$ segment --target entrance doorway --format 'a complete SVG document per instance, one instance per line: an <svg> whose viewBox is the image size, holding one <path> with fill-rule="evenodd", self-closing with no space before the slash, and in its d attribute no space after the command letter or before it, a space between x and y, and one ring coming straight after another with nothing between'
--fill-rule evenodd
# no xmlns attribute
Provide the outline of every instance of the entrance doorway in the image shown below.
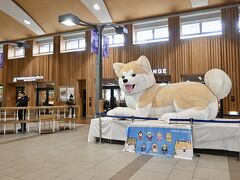
<svg viewBox="0 0 240 180"><path fill-rule="evenodd" d="M103 90L102 94L103 92L104 105L104 109L107 110L112 109L118 106L120 107L124 107L126 106L124 98L125 98L124 94L119 87L120 86L103 86Z"/></svg>
<svg viewBox="0 0 240 180"><path fill-rule="evenodd" d="M87 100L86 95L86 80L80 80L78 81L79 87L79 92L80 94L79 98L80 96L79 100L80 112L80 116L85 117L86 117L87 105L86 98Z"/></svg>

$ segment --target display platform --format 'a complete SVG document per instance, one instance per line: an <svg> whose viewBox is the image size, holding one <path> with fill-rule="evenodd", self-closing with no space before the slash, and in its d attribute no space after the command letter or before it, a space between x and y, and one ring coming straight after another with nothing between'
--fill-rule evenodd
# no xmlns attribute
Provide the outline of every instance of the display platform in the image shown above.
<svg viewBox="0 0 240 180"><path fill-rule="evenodd" d="M132 120L122 120L114 118L106 117L102 117L101 120L102 138L108 139L111 140L115 140L126 141L127 137L126 131L130 123L132 123ZM98 137L100 137L99 122L99 118L94 118L96 119L91 119L91 120L88 137L88 142L95 142L95 138Z"/></svg>
<svg viewBox="0 0 240 180"><path fill-rule="evenodd" d="M239 119L215 119L221 121L236 121L236 123L200 123L194 124L193 133L193 147L200 149L209 149L224 150L231 151L240 152L240 128ZM102 138L113 140L117 140L124 141L127 139L127 129L131 122L133 121L129 120L120 120L116 118L104 117L101 118L102 124ZM94 142L95 137L99 137L99 118L93 120L92 118L89 131L88 142Z"/></svg>
<svg viewBox="0 0 240 180"><path fill-rule="evenodd" d="M214 120L221 121L229 121L233 122L236 121L236 123L202 123L194 124L193 132L194 144L194 148L203 149L209 149L224 150L231 151L240 152L240 123L238 123L240 119L216 119Z"/></svg>
<svg viewBox="0 0 240 180"><path fill-rule="evenodd" d="M125 146L125 151L134 152L141 154L146 154L163 156L180 158L185 159L192 159L193 155L192 136L191 126L187 124L168 124L164 122L154 120L156 121L149 120L151 121L134 122L130 124L128 129L127 136L127 140Z"/></svg>

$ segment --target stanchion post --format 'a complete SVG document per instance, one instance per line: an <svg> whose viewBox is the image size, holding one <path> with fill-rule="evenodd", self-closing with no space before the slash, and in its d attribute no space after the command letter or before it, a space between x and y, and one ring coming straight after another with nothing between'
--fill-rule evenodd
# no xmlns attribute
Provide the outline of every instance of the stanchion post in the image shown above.
<svg viewBox="0 0 240 180"><path fill-rule="evenodd" d="M102 126L101 115L99 115L99 139L100 145L102 142Z"/></svg>
<svg viewBox="0 0 240 180"><path fill-rule="evenodd" d="M193 151L193 155L197 157L201 157L199 156L201 155L194 153L194 132L193 127L194 129L193 124L194 119L192 118L190 118L191 127L192 137L192 141Z"/></svg>
<svg viewBox="0 0 240 180"><path fill-rule="evenodd" d="M134 116L132 116L132 124L134 121Z"/></svg>

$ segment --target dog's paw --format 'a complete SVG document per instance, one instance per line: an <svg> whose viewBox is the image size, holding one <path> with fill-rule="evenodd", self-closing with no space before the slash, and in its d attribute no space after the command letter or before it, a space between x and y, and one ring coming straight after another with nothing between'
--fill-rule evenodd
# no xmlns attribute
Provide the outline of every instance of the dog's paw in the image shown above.
<svg viewBox="0 0 240 180"><path fill-rule="evenodd" d="M114 116L115 115L114 110L109 110L107 113L108 116Z"/></svg>
<svg viewBox="0 0 240 180"><path fill-rule="evenodd" d="M122 108L121 107L117 107L113 109L108 111L107 114L108 115L113 116L117 116L122 115Z"/></svg>
<svg viewBox="0 0 240 180"><path fill-rule="evenodd" d="M166 120L173 119L177 119L176 113L166 113L162 115L161 118L162 119Z"/></svg>

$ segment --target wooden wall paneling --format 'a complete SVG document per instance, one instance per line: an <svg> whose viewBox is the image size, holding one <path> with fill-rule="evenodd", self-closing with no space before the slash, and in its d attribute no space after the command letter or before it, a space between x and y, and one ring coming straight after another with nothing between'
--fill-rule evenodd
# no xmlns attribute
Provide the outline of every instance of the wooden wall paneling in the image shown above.
<svg viewBox="0 0 240 180"><path fill-rule="evenodd" d="M86 73L86 89L87 105L86 110L87 108L87 116L91 116L94 115L95 111L95 76L96 68L95 64L96 60L96 55L90 52L90 50L91 34L90 31L86 32L86 38L87 46L86 48L84 61L86 61L86 67L85 65Z"/></svg>
<svg viewBox="0 0 240 180"><path fill-rule="evenodd" d="M4 62L2 72L2 77L3 89L4 87L3 92L3 101L2 106L7 106L7 102L10 100L7 98L8 93L7 95L8 89L8 64L7 60L8 52L8 45L4 44L6 45L3 45L3 54Z"/></svg>
<svg viewBox="0 0 240 180"><path fill-rule="evenodd" d="M169 51L169 72L171 75L172 82L177 82L179 79L179 74L178 67L177 65L179 64L181 57L179 52L180 40L180 20L179 16L175 16L168 18L169 38L169 45L168 43Z"/></svg>
<svg viewBox="0 0 240 180"><path fill-rule="evenodd" d="M224 101L224 106L226 110L234 110L239 111L239 62L238 64L239 58L239 43L238 38L239 40L239 34L237 25L238 19L238 7L233 7L229 8L226 8L222 9L223 34L222 55L222 67L225 72L227 72L232 80L233 85L230 94Z"/></svg>
<svg viewBox="0 0 240 180"><path fill-rule="evenodd" d="M59 100L60 94L59 85L60 87L61 77L62 75L60 67L60 56L61 58L60 49L60 41L61 37L59 36L54 36L53 41L53 49L52 62L52 66L51 70L52 74L52 78L55 86L54 87L54 96L55 100L54 101L54 105L62 105L62 104Z"/></svg>

